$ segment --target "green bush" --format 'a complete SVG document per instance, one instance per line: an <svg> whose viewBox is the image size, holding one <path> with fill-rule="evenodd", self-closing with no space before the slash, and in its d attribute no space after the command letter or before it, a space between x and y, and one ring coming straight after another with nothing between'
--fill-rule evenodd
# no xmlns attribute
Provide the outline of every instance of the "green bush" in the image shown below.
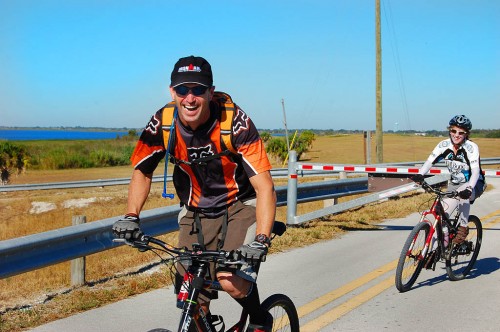
<svg viewBox="0 0 500 332"><path fill-rule="evenodd" d="M300 157L312 147L312 144L315 139L315 135L311 130L306 130L300 134L298 138L294 139L291 145L291 150L295 150L297 154L297 160L300 160ZM267 153L272 155L278 158L281 162L285 161L288 157L288 151L286 141L286 139L280 137L278 138L271 138L267 139L266 149Z"/></svg>
<svg viewBox="0 0 500 332"><path fill-rule="evenodd" d="M287 158L288 152L288 151L285 139L281 138L270 138L267 142L266 149L267 153L272 155L278 158L281 162L285 160Z"/></svg>
<svg viewBox="0 0 500 332"><path fill-rule="evenodd" d="M6 141L0 141L0 168L13 169L17 170L18 173L24 170L29 166L30 156L25 147L21 145L19 145Z"/></svg>

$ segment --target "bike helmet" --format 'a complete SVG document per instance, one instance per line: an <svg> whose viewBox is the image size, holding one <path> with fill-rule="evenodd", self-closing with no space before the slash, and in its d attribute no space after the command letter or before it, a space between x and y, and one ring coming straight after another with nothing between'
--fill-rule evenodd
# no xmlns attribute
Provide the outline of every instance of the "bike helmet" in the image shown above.
<svg viewBox="0 0 500 332"><path fill-rule="evenodd" d="M466 129L468 131L470 131L472 128L472 124L470 120L464 115L455 115L449 122L449 126L455 126Z"/></svg>

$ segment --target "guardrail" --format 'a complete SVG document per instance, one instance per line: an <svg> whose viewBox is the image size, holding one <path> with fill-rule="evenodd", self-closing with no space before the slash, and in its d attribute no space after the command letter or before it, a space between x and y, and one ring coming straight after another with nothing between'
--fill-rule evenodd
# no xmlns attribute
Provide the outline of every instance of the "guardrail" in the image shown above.
<svg viewBox="0 0 500 332"><path fill-rule="evenodd" d="M0 192L26 191L35 190L71 189L77 188L96 187L100 187L120 185L128 185L130 182L130 177L126 178L106 179L90 180L76 181L62 182L42 183L7 185L0 186ZM287 177L288 173L286 168L272 169L270 174L275 178L282 178ZM163 175L154 175L151 182L163 182L164 179ZM312 176L320 174L322 175L329 174L322 171L312 171L303 176ZM168 183L172 181L172 176L168 174L167 179ZM338 172L328 172L334 174Z"/></svg>
<svg viewBox="0 0 500 332"><path fill-rule="evenodd" d="M8 240L0 241L0 278L4 278L73 259L96 253L122 245L112 242L113 236L111 232L112 224L120 217L114 217L80 225L67 227L55 230ZM297 200L300 203L343 196L363 193L367 192L368 184L367 178L357 178L353 179L325 181L320 183L309 183L299 186ZM167 207L143 211L141 215L141 228L146 234L156 235L168 233L178 229L177 217L180 207ZM278 206L286 206L286 186L276 187Z"/></svg>

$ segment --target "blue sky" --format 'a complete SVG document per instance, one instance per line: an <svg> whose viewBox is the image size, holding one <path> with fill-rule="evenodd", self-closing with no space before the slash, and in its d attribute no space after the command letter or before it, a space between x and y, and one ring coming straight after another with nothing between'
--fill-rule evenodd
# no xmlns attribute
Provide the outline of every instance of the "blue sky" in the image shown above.
<svg viewBox="0 0 500 332"><path fill-rule="evenodd" d="M144 126L154 112L169 101L168 87L172 68L178 58L192 54L205 57L212 65L215 88L229 93L261 129L283 128L282 98L284 102L288 128L375 130L375 0L236 1L98 0L0 0L0 126L89 126L139 128ZM500 129L500 0L381 0L383 130L415 130L444 129L453 114L467 114L476 128Z"/></svg>

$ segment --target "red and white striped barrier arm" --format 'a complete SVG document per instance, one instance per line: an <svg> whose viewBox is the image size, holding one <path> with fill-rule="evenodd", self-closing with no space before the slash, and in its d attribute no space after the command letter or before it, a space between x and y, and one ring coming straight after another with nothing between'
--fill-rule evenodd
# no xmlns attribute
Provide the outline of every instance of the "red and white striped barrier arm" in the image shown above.
<svg viewBox="0 0 500 332"><path fill-rule="evenodd" d="M360 165L356 166L346 165L331 165L311 164L307 164L297 163L297 170L310 170L329 171L350 172L373 173L400 174L417 174L420 168L398 167L388 167L376 166ZM442 174L449 174L449 171L446 169L435 168L431 168L427 174L433 175ZM500 170L483 170L484 176L500 176Z"/></svg>
<svg viewBox="0 0 500 332"><path fill-rule="evenodd" d="M500 170L483 170L483 173L486 175L484 176L496 177L500 177Z"/></svg>

